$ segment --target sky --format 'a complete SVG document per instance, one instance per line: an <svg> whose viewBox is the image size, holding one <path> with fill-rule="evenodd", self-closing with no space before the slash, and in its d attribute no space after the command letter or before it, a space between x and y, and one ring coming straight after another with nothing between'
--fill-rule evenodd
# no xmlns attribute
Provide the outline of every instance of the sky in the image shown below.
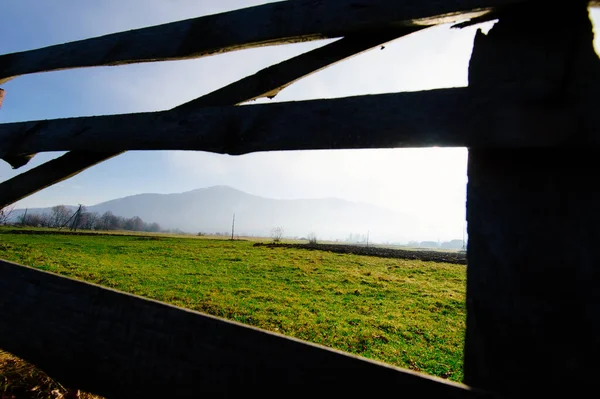
<svg viewBox="0 0 600 399"><path fill-rule="evenodd" d="M233 156L183 151L128 152L18 202L16 207L44 207L59 204L95 204L111 199L142 193L175 193L217 185L227 185L252 194L279 199L335 197L370 203L416 217L423 228L431 232L431 239L461 239L465 223L467 149L463 148L431 148L427 149L397 149L275 152ZM82 69L23 76L3 84L7 94L0 115L0 123L43 119L164 110L195 98L271 65L331 42L320 41L307 43L247 50L194 60ZM306 78L284 90L273 100L259 100L254 103L313 99L467 86L468 63L476 27L453 29L446 25L427 29L351 59ZM252 6L270 2L261 0L55 0L51 2L35 0L4 0L0 37L9 39L0 41L0 54L15 52L137 28ZM63 153L38 154L26 167L15 170L0 160L1 182ZM592 19L600 18L599 9L593 9Z"/></svg>

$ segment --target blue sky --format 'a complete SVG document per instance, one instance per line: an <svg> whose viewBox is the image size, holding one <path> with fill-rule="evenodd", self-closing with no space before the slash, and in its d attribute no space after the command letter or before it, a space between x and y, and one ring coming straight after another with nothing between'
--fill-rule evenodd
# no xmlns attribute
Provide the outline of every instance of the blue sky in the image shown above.
<svg viewBox="0 0 600 399"><path fill-rule="evenodd" d="M426 231L431 239L461 238L464 223L467 149L435 149L411 149L261 153L238 157L192 152L129 152L19 202L18 207L52 206L59 203L92 205L109 199L146 192L171 193L215 185L229 185L253 194L276 198L340 197L350 200L368 202L418 217L420 221L415 231ZM26 120L160 110L167 109L211 91L272 64L327 43L327 41L249 50L196 60L135 65L126 67L92 68L24 76L4 84L6 99L0 113L0 123ZM359 56L305 79L285 90L275 99L260 102L342 97L354 95L467 86L467 69L475 27L459 30L441 26L406 37L378 50ZM35 0L4 0L1 29L0 54L21 51L39 47L265 3L258 0L55 0L51 2ZM0 166L0 180L4 180L61 154L37 154L29 166L15 171L3 162ZM600 17L595 9L592 18Z"/></svg>

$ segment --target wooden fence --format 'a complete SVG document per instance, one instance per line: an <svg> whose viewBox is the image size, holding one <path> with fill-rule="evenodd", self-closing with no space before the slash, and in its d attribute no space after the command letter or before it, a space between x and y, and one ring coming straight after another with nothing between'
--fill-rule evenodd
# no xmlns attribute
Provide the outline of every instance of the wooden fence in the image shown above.
<svg viewBox="0 0 600 399"><path fill-rule="evenodd" d="M469 234L467 281L467 329L465 355L465 385L453 384L241 325L2 261L0 267L0 346L36 364L66 384L111 397L151 397L162 391L169 397L261 395L280 397L282 385L294 396L332 393L351 397L381 393L413 396L434 394L439 397L545 396L567 391L571 397L594 387L600 367L600 189L596 186L600 119L600 62L592 46L593 33L587 10L599 2L512 0L290 0L33 50L0 56L0 84L21 75L74 68L196 58L254 47L332 38L340 40L268 68L168 111L0 124L0 157L14 167L24 166L38 151L69 151L65 155L0 183L0 208L128 150L197 150L231 154L282 150L458 146L469 147L467 210ZM469 87L461 88L236 107L247 100L274 96L291 83L342 60L433 25L452 22L462 26L490 20L499 20L488 34L477 33L469 69Z"/></svg>

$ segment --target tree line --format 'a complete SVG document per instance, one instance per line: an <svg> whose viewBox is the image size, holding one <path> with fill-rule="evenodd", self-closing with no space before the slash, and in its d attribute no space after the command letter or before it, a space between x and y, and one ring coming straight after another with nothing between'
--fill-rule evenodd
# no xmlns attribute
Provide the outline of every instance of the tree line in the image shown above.
<svg viewBox="0 0 600 399"><path fill-rule="evenodd" d="M152 232L159 232L163 231L160 225L154 222L145 222L140 217L136 216L129 218L114 215L112 212L108 211L100 215L94 212L89 212L82 206L79 212L79 215L75 215L76 212L63 205L58 205L51 208L50 213L36 213L26 212L17 218L16 223L23 226L59 228L64 227L87 230L122 230Z"/></svg>

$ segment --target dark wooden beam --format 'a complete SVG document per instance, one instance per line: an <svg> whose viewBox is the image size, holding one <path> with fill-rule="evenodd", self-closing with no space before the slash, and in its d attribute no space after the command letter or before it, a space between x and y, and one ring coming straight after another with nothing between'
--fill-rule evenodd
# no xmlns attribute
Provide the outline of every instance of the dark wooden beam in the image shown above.
<svg viewBox="0 0 600 399"><path fill-rule="evenodd" d="M421 28L404 28L372 35L364 35L357 37L348 37L274 65L176 108L178 111L192 110L199 107L236 104L266 96L273 97L284 88L300 79L334 64L402 36L412 33ZM55 160L39 166L0 184L0 206L6 206L49 186L73 176L94 165L118 155L122 151L95 152L89 151L77 152L70 152ZM14 168L23 165L31 156L9 156L7 160Z"/></svg>
<svg viewBox="0 0 600 399"><path fill-rule="evenodd" d="M10 156L5 160L14 167L13 168L19 167L24 165L29 162L29 160L34 156L31 154L24 154L22 155L14 156ZM0 108L2 107L5 96L5 90L0 88Z"/></svg>
<svg viewBox="0 0 600 399"><path fill-rule="evenodd" d="M314 149L367 148L419 145L462 145L461 137L465 131L461 124L469 116L466 107L468 96L467 89L449 89L425 92L353 97L341 99L305 101L234 107L210 107L148 113L74 118L0 124L0 157L13 156L22 153L75 150L121 151L128 150L195 150L238 155L257 151Z"/></svg>
<svg viewBox="0 0 600 399"><path fill-rule="evenodd" d="M280 63L266 68L253 75L244 78L206 95L174 108L178 110L193 110L201 107L216 106L223 106L242 103L264 97L273 98L281 91L292 84L306 77L346 60L394 40L409 35L422 29L425 27L406 27L384 31L374 34L352 35L306 53L302 54Z"/></svg>
<svg viewBox="0 0 600 399"><path fill-rule="evenodd" d="M576 109L581 117L573 119L560 148L494 149L469 149L467 214L469 231L467 281L467 328L465 358L465 380L468 384L504 393L511 397L583 397L597 389L597 377L600 372L600 253L600 189L596 182L600 173L600 148L587 144L598 140L598 124L592 125L585 115L599 111L587 101L600 93L600 63L592 45L593 33L584 2L574 1L559 8L526 7L515 14L503 15L487 36L480 33L476 37L469 73L469 84L474 95L486 94L504 101L505 121L492 117L480 127L482 135L501 130L507 138L517 138L528 132L529 126L514 115L515 110L540 110L533 115L543 121L552 121L554 109ZM535 134L545 140L546 132L540 131Z"/></svg>
<svg viewBox="0 0 600 399"><path fill-rule="evenodd" d="M119 152L110 153L106 153L87 151L76 151L74 152L69 152L53 160L47 162L15 177L0 183L0 209L56 183L67 179L95 165L120 154Z"/></svg>
<svg viewBox="0 0 600 399"><path fill-rule="evenodd" d="M237 155L261 151L449 146L492 147L556 146L564 143L584 121L598 121L597 113L570 106L500 104L490 95L475 96L468 87L417 92L363 96L334 99L242 106L194 108L161 112L64 119L0 124L0 157L36 152L76 150L89 151L160 150L192 150ZM521 124L509 134L504 134L505 127L516 121ZM598 137L590 135L585 137L587 145L597 145ZM589 98L584 105L588 107L598 103L597 98ZM483 134L479 129L487 124L487 130ZM590 131L597 131L597 126L589 125Z"/></svg>
<svg viewBox="0 0 600 399"><path fill-rule="evenodd" d="M300 397L331 395L350 398L379 396L397 392L407 397L487 398L491 395L439 379L360 358L337 351L232 322L3 261L0 262L0 344L2 348L35 364L66 386L75 387L111 398L147 398L167 395L171 398L224 397L281 397L283 390L287 396Z"/></svg>
<svg viewBox="0 0 600 399"><path fill-rule="evenodd" d="M525 0L457 0L442 2L435 0L420 1L358 0L350 2L343 0L294 0L274 3L124 32L39 49L0 56L0 83L21 75L39 72L61 70L81 67L122 65L132 63L188 59L261 46L301 42L319 39L341 37L358 33L372 33L401 26L429 26L445 22L454 22L481 15L496 7L519 3Z"/></svg>

